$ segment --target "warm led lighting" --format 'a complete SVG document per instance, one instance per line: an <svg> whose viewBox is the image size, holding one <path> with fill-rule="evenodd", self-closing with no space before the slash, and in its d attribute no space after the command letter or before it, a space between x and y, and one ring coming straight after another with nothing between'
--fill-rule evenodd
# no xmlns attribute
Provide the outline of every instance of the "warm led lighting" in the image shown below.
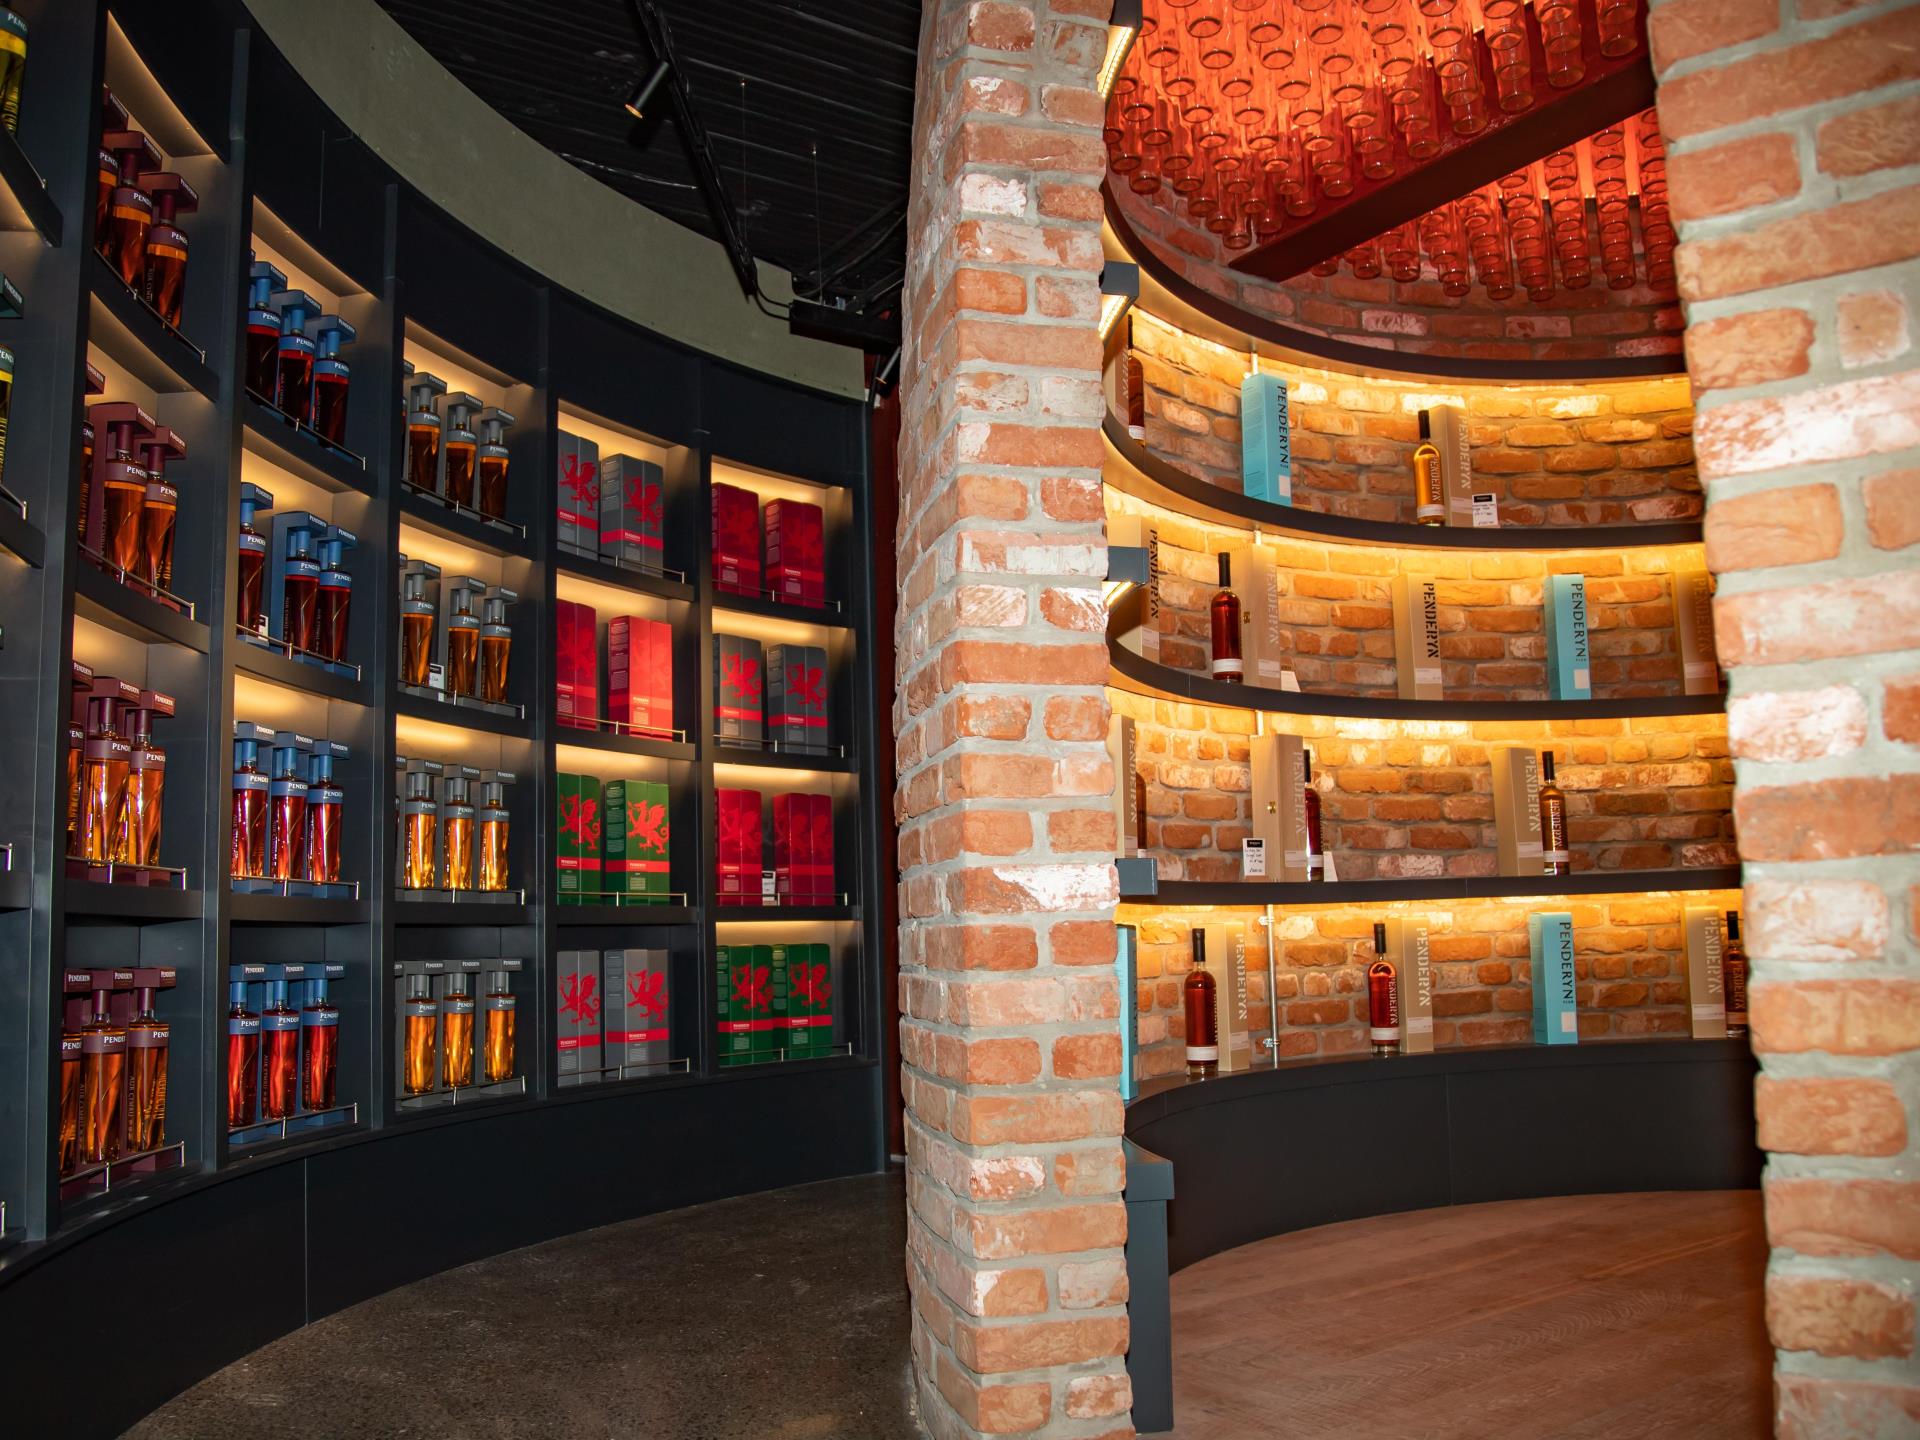
<svg viewBox="0 0 1920 1440"><path fill-rule="evenodd" d="M1119 319L1131 303L1127 296L1103 295L1099 327L1099 332L1102 342L1106 339Z"/></svg>
<svg viewBox="0 0 1920 1440"><path fill-rule="evenodd" d="M1114 82L1129 51L1136 33L1136 27L1123 25L1110 25L1108 34L1107 49L1098 75L1097 88L1103 99L1109 95Z"/></svg>
<svg viewBox="0 0 1920 1440"><path fill-rule="evenodd" d="M655 68L630 91L625 103L625 110L637 120L644 118L644 111L668 73L668 64L663 60L656 64Z"/></svg>
<svg viewBox="0 0 1920 1440"><path fill-rule="evenodd" d="M1127 579L1110 579L1103 582L1103 596L1106 607L1110 609L1135 586L1135 582Z"/></svg>
<svg viewBox="0 0 1920 1440"><path fill-rule="evenodd" d="M1139 294L1139 266L1132 263L1109 260L1104 263L1100 278L1102 301L1099 323L1099 335L1104 342L1121 317L1137 299Z"/></svg>

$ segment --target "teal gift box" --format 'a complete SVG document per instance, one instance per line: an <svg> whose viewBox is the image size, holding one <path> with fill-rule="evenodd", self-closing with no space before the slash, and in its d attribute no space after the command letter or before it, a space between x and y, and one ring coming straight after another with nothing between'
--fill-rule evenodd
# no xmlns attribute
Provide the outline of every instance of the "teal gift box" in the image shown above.
<svg viewBox="0 0 1920 1440"><path fill-rule="evenodd" d="M1284 378L1255 372L1243 380L1241 390L1241 416L1243 459L1243 491L1248 497L1286 505L1292 504L1288 396Z"/></svg>
<svg viewBox="0 0 1920 1440"><path fill-rule="evenodd" d="M1576 575L1548 576L1545 592L1545 623L1552 699L1583 700L1591 698L1591 665L1588 626L1587 601L1583 577Z"/></svg>
<svg viewBox="0 0 1920 1440"><path fill-rule="evenodd" d="M1120 1091L1123 1103L1131 1102L1137 1092L1136 1068L1138 991L1137 980L1137 930L1128 924L1117 927L1116 967L1120 1008L1120 1032L1122 1051L1120 1070Z"/></svg>
<svg viewBox="0 0 1920 1440"><path fill-rule="evenodd" d="M1531 913L1528 922L1532 983L1533 1038L1535 1043L1552 1045L1575 1044L1579 1040L1572 915L1567 912Z"/></svg>

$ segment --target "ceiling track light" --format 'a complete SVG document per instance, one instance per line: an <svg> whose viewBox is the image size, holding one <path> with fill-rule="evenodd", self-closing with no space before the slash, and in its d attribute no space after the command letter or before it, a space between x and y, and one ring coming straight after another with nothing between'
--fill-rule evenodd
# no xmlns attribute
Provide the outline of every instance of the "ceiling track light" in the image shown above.
<svg viewBox="0 0 1920 1440"><path fill-rule="evenodd" d="M624 107L636 120L643 119L645 110L669 73L669 64L664 59L657 62L652 71L635 85L626 98Z"/></svg>
<svg viewBox="0 0 1920 1440"><path fill-rule="evenodd" d="M1138 264L1109 260L1104 263L1100 279L1102 298L1098 332L1103 343L1120 319L1138 298L1140 282Z"/></svg>
<svg viewBox="0 0 1920 1440"><path fill-rule="evenodd" d="M1143 22L1143 0L1116 0L1110 17L1105 55L1097 75L1097 90L1103 99L1108 96Z"/></svg>

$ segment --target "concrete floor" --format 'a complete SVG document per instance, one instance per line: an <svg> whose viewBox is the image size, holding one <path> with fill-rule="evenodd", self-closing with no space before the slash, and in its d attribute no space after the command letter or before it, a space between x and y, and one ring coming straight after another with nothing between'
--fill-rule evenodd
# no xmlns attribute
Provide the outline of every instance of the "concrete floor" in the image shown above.
<svg viewBox="0 0 1920 1440"><path fill-rule="evenodd" d="M209 1440L230 1436L324 1440L328 1437L559 1437L576 1440L899 1440L918 1434L910 1409L903 1183L895 1174L827 1182L695 1207L585 1232L446 1272L329 1316L244 1358L183 1393L127 1433L138 1440Z"/></svg>

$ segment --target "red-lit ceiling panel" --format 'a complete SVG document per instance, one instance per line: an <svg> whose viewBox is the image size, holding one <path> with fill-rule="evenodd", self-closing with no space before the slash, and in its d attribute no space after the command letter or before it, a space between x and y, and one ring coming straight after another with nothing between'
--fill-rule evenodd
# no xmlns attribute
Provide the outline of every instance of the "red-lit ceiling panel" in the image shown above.
<svg viewBox="0 0 1920 1440"><path fill-rule="evenodd" d="M1219 237L1235 268L1276 280L1346 262L1358 274L1424 253L1443 280L1468 264L1491 290L1510 283L1540 299L1555 285L1579 289L1598 273L1622 287L1621 232L1632 198L1654 181L1657 216L1643 221L1642 277L1660 281L1671 266L1671 228L1665 223L1664 170L1638 0L1145 0L1143 25L1109 97L1107 140L1114 182ZM1542 243L1553 261L1543 277L1535 251Z"/></svg>

